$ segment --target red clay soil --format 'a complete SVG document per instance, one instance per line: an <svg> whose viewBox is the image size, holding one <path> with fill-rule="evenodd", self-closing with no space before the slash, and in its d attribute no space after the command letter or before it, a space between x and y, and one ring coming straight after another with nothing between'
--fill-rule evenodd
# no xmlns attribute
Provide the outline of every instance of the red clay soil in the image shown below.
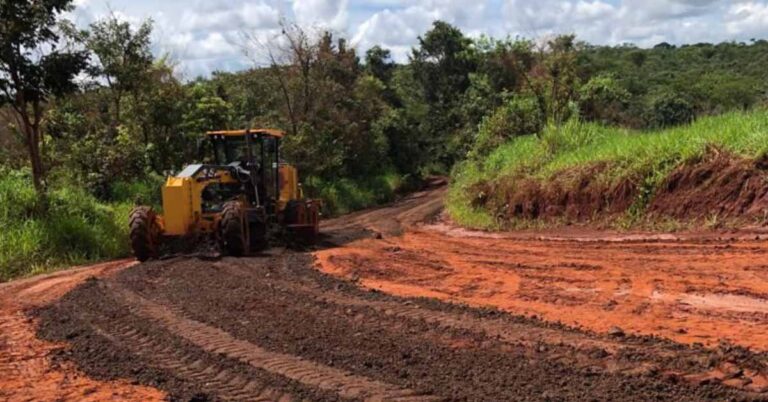
<svg viewBox="0 0 768 402"><path fill-rule="evenodd" d="M32 308L36 308L54 301L91 276L108 274L135 264L126 260L92 266L0 285L0 400L7 401L155 401L164 400L164 394L154 389L130 384L126 381L96 381L87 377L71 363L54 361L50 356L57 350L63 347L63 343L46 342L36 338L36 320L29 318L25 311Z"/></svg>
<svg viewBox="0 0 768 402"><path fill-rule="evenodd" d="M635 200L637 192L636 185L633 180L627 179L616 185L611 185L600 179L600 174L610 168L605 164L598 164L585 169L573 169L561 172L554 178L545 182L531 178L500 179L499 181L480 183L473 190L478 196L475 200L474 207L482 207L492 211L498 216L508 219L516 218L529 219L560 219L564 218L574 221L587 221L598 215L613 215L627 210Z"/></svg>
<svg viewBox="0 0 768 402"><path fill-rule="evenodd" d="M654 194L650 194L645 212L653 216L695 221L712 218L752 222L756 221L765 222L768 216L768 161L744 159L713 150L700 160L691 161L671 172ZM564 171L547 181L522 177L478 184L472 191L477 194L474 204L492 211L495 215L508 219L564 219L574 222L582 222L614 216L626 212L640 197L641 177L630 177L612 185L600 177L611 166L601 163L585 168L580 168Z"/></svg>
<svg viewBox="0 0 768 402"><path fill-rule="evenodd" d="M751 218L765 221L768 217L768 175L766 171L768 160L764 159L753 161L731 157L726 154L714 153L704 160L687 164L673 171L667 178L658 194L649 206L649 211L654 214L679 218Z"/></svg>
<svg viewBox="0 0 768 402"><path fill-rule="evenodd" d="M364 286L398 295L431 297L478 306L492 306L517 314L529 315L601 332L617 327L629 333L661 336L679 342L712 346L726 342L768 352L768 243L747 232L742 236L711 233L682 235L607 234L603 232L577 232L562 230L505 235L466 231L443 224L414 226L402 236L386 236L382 239L369 238L317 252L318 266L322 271L358 281ZM332 221L325 225L332 231L339 223Z"/></svg>

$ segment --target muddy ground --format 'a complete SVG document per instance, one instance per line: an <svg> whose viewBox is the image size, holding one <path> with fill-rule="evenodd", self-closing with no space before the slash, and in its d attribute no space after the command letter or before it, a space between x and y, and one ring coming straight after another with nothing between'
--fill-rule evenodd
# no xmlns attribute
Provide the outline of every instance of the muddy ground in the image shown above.
<svg viewBox="0 0 768 402"><path fill-rule="evenodd" d="M0 388L8 399L57 400L112 391L112 400L268 400L527 401L768 400L768 342L757 333L768 324L757 279L768 244L750 237L723 241L719 235L659 236L558 232L502 236L459 230L437 220L444 189L438 188L410 197L389 207L348 216L323 224L326 235L318 250L302 252L276 248L261 256L213 261L178 258L100 271L82 271L57 292L64 297L21 304L36 324L47 372L75 373L90 382L89 387L73 386L65 396L49 388L40 394L30 383L24 395ZM32 288L40 295L56 278L0 291L0 295L18 295ZM14 346L0 336L0 352Z"/></svg>

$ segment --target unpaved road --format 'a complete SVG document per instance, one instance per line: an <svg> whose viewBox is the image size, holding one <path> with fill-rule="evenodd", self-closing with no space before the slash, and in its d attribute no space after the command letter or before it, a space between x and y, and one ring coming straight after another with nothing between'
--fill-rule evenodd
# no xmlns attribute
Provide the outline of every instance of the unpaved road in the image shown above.
<svg viewBox="0 0 768 402"><path fill-rule="evenodd" d="M768 400L768 350L765 286L761 283L768 244L757 240L718 240L716 235L694 236L685 241L665 236L620 236L602 233L565 233L498 235L462 231L441 223L420 224L439 213L443 188L418 193L391 207L356 214L324 223L327 238L321 250L308 254L275 248L264 256L213 261L179 258L136 265L125 263L82 269L0 286L3 331L0 337L0 399L19 400L276 400L363 400L380 401L487 400Z"/></svg>

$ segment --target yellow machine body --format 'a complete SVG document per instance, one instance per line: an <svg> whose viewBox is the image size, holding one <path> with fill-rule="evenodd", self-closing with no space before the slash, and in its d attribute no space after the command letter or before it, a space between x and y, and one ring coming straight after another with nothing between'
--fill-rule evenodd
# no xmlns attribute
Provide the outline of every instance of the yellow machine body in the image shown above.
<svg viewBox="0 0 768 402"><path fill-rule="evenodd" d="M218 218L218 214L204 214L202 206L202 193L210 185L217 183L237 183L229 172L221 170L217 171L199 169L196 173L189 175L183 173L179 176L168 178L162 190L163 208L164 214L162 218L164 235L180 236L198 232L205 233L214 232Z"/></svg>
<svg viewBox="0 0 768 402"><path fill-rule="evenodd" d="M302 199L303 195L301 189L298 184L298 174L297 170L294 166L287 164L281 164L279 170L279 181L280 187L279 208L280 210L284 209L288 202Z"/></svg>
<svg viewBox="0 0 768 402"><path fill-rule="evenodd" d="M196 237L200 235L212 235L230 255L243 255L266 245L268 236L281 230L293 236L313 239L319 232L320 200L305 199L300 185L297 168L280 160L279 143L285 134L280 131L269 129L251 129L207 132L209 144L213 147L215 164L190 164L180 173L168 178L162 189L163 216L157 214L149 207L139 206L132 211L130 218L132 248L140 262L158 256L160 245L165 237Z"/></svg>
<svg viewBox="0 0 768 402"><path fill-rule="evenodd" d="M228 171L213 171L202 169L194 174L169 177L162 189L163 216L157 215L158 222L164 235L173 236L182 236L195 233L210 233L214 231L220 218L217 213L203 213L202 196L204 191L208 186L218 183L225 184L237 182ZM278 212L282 212L291 201L303 200L304 196L298 181L298 171L293 165L281 163L279 169L279 193Z"/></svg>

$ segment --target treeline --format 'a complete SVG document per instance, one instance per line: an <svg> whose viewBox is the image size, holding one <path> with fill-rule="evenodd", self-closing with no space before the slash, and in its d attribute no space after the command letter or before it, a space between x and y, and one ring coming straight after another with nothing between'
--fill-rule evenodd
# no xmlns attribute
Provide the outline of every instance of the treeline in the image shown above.
<svg viewBox="0 0 768 402"><path fill-rule="evenodd" d="M62 175L86 185L93 194L108 200L117 184L165 174L197 158L196 143L202 131L224 128L241 128L249 125L275 127L287 130L286 157L298 165L311 188L319 192L346 180L349 187L363 187L377 177L418 177L433 173L446 173L458 160L481 157L514 136L539 133L546 125L557 125L574 118L636 128L662 127L690 122L697 116L747 108L766 101L768 42L705 44L677 47L665 43L645 50L629 45L614 47L592 46L566 34L541 43L519 38L469 38L453 25L438 21L417 41L406 64L395 64L388 50L377 46L361 55L343 39L326 32L309 32L286 22L278 45L255 41L249 45L268 65L234 73L217 72L185 83L175 74L173 61L150 52L151 20L136 28L113 17L92 24L87 30L77 30L57 18L70 4L62 0L41 11L27 2L4 2L1 44L4 51L0 64L3 110L7 118L2 130L2 165L16 167L31 166L41 193L49 180ZM35 48L50 55L36 59L31 52ZM15 54L19 42L28 50Z"/></svg>

